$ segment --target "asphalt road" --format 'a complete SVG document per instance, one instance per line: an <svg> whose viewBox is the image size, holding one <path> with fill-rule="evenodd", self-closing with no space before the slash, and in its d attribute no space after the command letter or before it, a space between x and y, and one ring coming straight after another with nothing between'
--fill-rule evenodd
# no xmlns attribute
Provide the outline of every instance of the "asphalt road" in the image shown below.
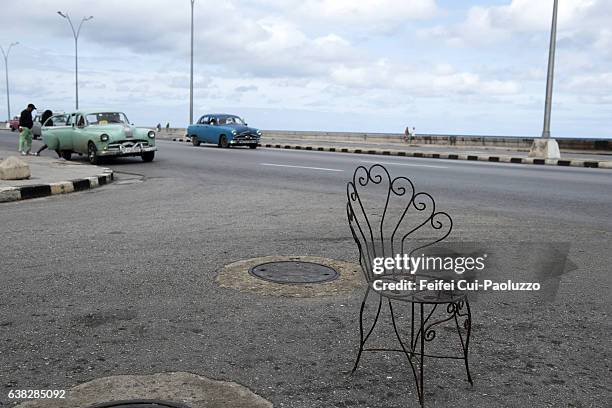
<svg viewBox="0 0 612 408"><path fill-rule="evenodd" d="M468 387L460 364L433 362L426 367L426 400L429 406L521 406L608 406L611 400L610 373L610 243L612 235L612 174L607 170L402 158L304 151L229 149L160 141L158 155L153 163L143 163L138 159L121 159L105 164L117 171L117 182L97 190L0 205L1 244L0 249L0 404L11 405L6 395L10 389L67 388L88 380L109 375L183 371L241 383L281 407L381 407L418 406L408 366L398 356L366 355L354 377L348 377L358 339L358 313L362 293L325 298L301 299L268 297L218 288L213 277L226 263L263 255L313 255L355 261L357 253L345 220L345 186L356 166L384 163L394 175L409 176L418 187L434 195L439 207L454 215L453 239L479 244L496 257L495 277L533 279L534 266L565 250L569 261L560 275L543 277L548 289L547 296L508 293L479 295L473 302L474 334L470 350L474 387ZM0 132L0 147L16 146L16 133Z"/></svg>

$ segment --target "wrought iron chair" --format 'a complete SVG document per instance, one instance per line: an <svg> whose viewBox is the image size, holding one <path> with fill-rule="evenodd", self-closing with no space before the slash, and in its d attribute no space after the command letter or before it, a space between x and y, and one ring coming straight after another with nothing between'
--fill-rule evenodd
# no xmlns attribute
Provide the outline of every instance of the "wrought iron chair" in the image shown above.
<svg viewBox="0 0 612 408"><path fill-rule="evenodd" d="M418 288L419 282L449 282L442 277L408 272L403 269L392 269L383 273L374 273L373 263L375 258L405 255L409 257L426 250L448 237L453 228L453 221L446 212L436 211L435 199L427 192L417 192L411 180L405 177L392 178L384 166L376 164L368 168L360 166L355 170L352 181L347 183L347 215L352 235L359 249L359 261L368 285L360 309L360 339L358 355L352 373L356 371L363 351L389 351L405 353L414 377L420 405L424 405L424 358L458 359L464 361L469 383L473 384L469 369L468 352L471 329L471 311L466 294L453 290ZM383 301L387 302L394 333L400 348L365 348L381 316ZM452 326L451 331L458 333L459 341L453 336L457 352L449 353L445 344L441 353L427 353L425 349L436 337L436 329L445 322ZM402 338L393 306L399 303L408 305L410 320L409 336ZM364 309L370 295L378 304L373 322L365 327ZM381 288L380 282L411 282L416 282L413 290L390 290Z"/></svg>

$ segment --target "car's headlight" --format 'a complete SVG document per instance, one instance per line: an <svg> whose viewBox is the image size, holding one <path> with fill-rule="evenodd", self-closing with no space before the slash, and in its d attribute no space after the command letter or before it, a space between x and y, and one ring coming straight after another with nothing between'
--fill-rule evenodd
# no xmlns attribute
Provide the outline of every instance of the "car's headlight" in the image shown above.
<svg viewBox="0 0 612 408"><path fill-rule="evenodd" d="M260 136L262 135L262 132L259 130L257 130L256 134Z"/></svg>
<svg viewBox="0 0 612 408"><path fill-rule="evenodd" d="M103 142L105 142L109 140L109 135L105 134L103 134L100 136L100 140Z"/></svg>
<svg viewBox="0 0 612 408"><path fill-rule="evenodd" d="M237 131L236 130L232 130L232 134L235 135L237 134Z"/></svg>
<svg viewBox="0 0 612 408"><path fill-rule="evenodd" d="M155 138L155 132L153 131L149 131L148 133L148 137L151 138Z"/></svg>

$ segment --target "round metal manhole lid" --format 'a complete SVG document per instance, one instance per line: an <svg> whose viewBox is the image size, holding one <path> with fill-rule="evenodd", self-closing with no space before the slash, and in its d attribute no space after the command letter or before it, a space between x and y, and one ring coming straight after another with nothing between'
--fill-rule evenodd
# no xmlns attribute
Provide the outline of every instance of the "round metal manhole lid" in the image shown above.
<svg viewBox="0 0 612 408"><path fill-rule="evenodd" d="M153 400L131 400L129 401L116 401L98 404L88 407L89 408L191 408L183 403L178 403L165 401Z"/></svg>
<svg viewBox="0 0 612 408"><path fill-rule="evenodd" d="M329 282L338 278L339 274L335 269L318 263L301 261L279 261L263 263L255 266L249 269L249 273L258 278L275 283L288 284L312 284Z"/></svg>

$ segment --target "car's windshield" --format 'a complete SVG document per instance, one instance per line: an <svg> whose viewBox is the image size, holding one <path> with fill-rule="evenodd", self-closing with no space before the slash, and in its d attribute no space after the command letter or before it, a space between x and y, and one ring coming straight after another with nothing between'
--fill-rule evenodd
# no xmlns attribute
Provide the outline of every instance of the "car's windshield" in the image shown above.
<svg viewBox="0 0 612 408"><path fill-rule="evenodd" d="M86 115L87 123L90 125L97 125L120 124L130 124L127 118L124 113L118 112L101 112L99 113L94 113Z"/></svg>
<svg viewBox="0 0 612 408"><path fill-rule="evenodd" d="M240 118L235 116L229 116L227 117L219 117L217 122L221 125L230 124L235 124L244 125L244 121Z"/></svg>
<svg viewBox="0 0 612 408"><path fill-rule="evenodd" d="M60 114L62 115L57 115L53 116L46 120L46 122L42 125L47 127L54 126L63 126L67 125L68 117L68 115Z"/></svg>

